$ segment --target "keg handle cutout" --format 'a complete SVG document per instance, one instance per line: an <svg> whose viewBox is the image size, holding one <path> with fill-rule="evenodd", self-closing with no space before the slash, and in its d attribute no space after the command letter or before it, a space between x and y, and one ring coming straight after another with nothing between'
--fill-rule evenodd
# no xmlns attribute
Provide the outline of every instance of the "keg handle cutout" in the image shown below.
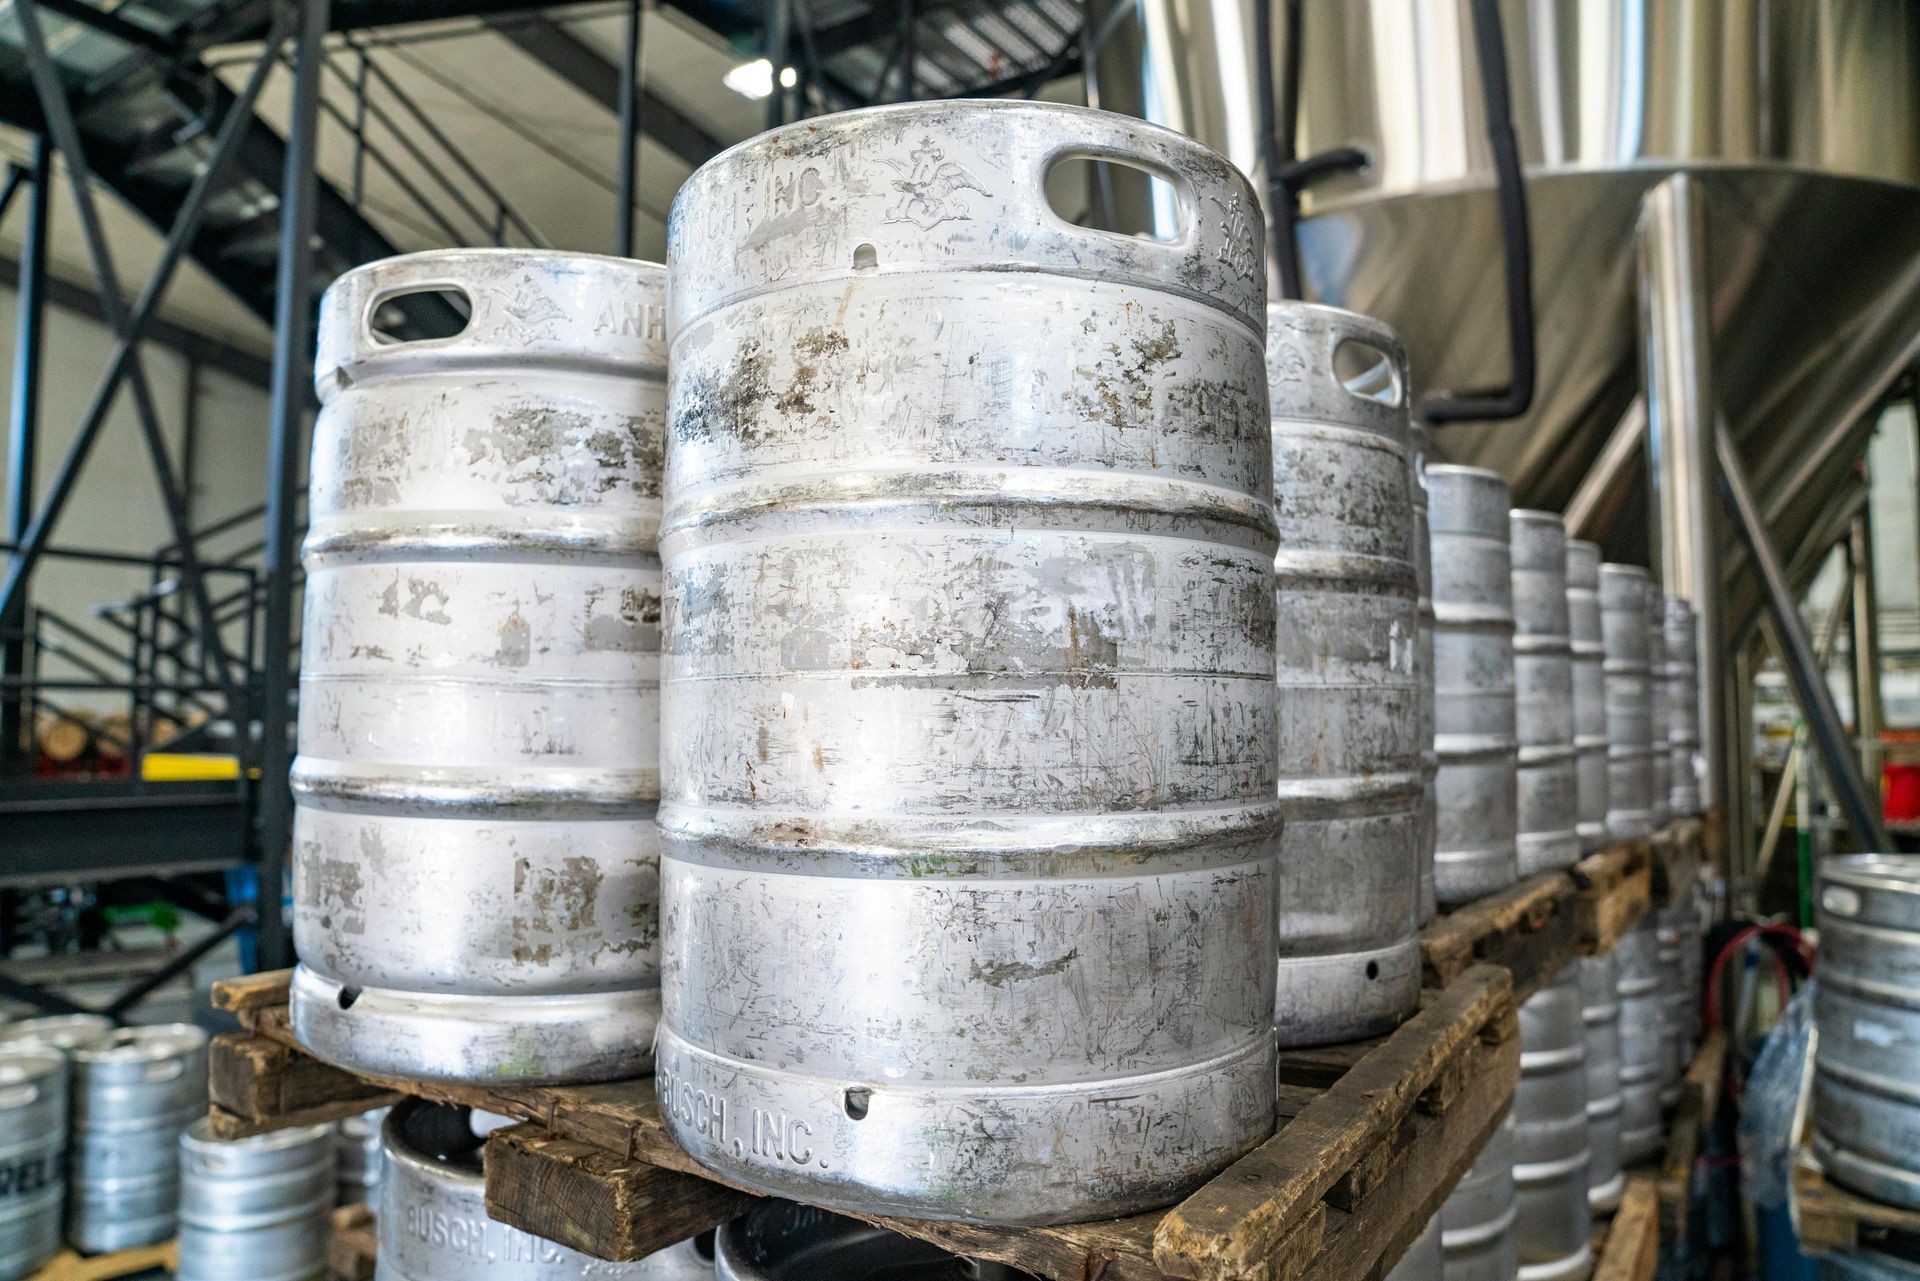
<svg viewBox="0 0 1920 1281"><path fill-rule="evenodd" d="M145 1083L161 1083L179 1078L185 1071L186 1064L181 1058L174 1057L149 1064L143 1069L142 1078Z"/></svg>
<svg viewBox="0 0 1920 1281"><path fill-rule="evenodd" d="M1397 409L1403 402L1405 393L1397 363L1383 350L1363 338L1345 337L1337 343L1331 357L1332 371L1336 380L1353 396Z"/></svg>
<svg viewBox="0 0 1920 1281"><path fill-rule="evenodd" d="M1076 145L1058 151L1042 159L1041 183L1047 208L1057 220L1074 230L1108 236L1133 243L1184 246L1195 223L1192 185L1180 174L1140 157L1110 147ZM1085 208L1076 214L1062 206L1073 196L1084 196Z"/></svg>
<svg viewBox="0 0 1920 1281"><path fill-rule="evenodd" d="M369 299L362 320L363 335L370 345L377 348L429 342L447 342L462 336L472 324L473 302L468 290L454 281L425 281L392 287L379 291Z"/></svg>

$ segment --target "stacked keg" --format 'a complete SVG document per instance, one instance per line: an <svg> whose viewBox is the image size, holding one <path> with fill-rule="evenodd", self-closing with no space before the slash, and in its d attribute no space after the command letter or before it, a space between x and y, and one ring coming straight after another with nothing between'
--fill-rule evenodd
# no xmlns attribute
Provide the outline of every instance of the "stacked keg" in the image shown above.
<svg viewBox="0 0 1920 1281"><path fill-rule="evenodd" d="M319 1281L326 1277L335 1181L335 1129L330 1125L304 1126L232 1141L217 1140L204 1116L180 1135L179 1262L176 1281Z"/></svg>
<svg viewBox="0 0 1920 1281"><path fill-rule="evenodd" d="M1669 810L1675 818L1697 814L1702 808L1700 785L1700 693L1698 683L1698 644L1695 614L1688 600L1668 595L1664 604L1664 639L1667 665L1665 673L1670 785Z"/></svg>
<svg viewBox="0 0 1920 1281"><path fill-rule="evenodd" d="M65 1053L98 1043L112 1034L115 1028L113 1021L101 1015L80 1013L76 1014L39 1016L0 1026L0 1046L33 1045L55 1049Z"/></svg>
<svg viewBox="0 0 1920 1281"><path fill-rule="evenodd" d="M1435 881L1435 849L1437 814L1435 728L1433 568L1428 499L1425 475L1426 458L1430 447L1430 433L1424 423L1415 417L1410 423L1412 486L1414 509L1414 560L1416 573L1418 624L1415 665L1418 681L1423 788L1420 809L1418 848L1420 861L1419 922L1423 927L1437 912ZM1436 1225L1433 1248L1438 1250Z"/></svg>
<svg viewBox="0 0 1920 1281"><path fill-rule="evenodd" d="M61 1248L64 1193L64 1161L68 1120L68 1067L62 1051L24 1041L0 1045L0 1281L19 1281L39 1271Z"/></svg>
<svg viewBox="0 0 1920 1281"><path fill-rule="evenodd" d="M1832 1180L1876 1200L1920 1209L1920 1054L1914 1050L1920 1043L1920 857L1866 854L1825 859L1818 871L1817 912L1821 948L1815 1015L1817 1034L1813 1091L1814 1151Z"/></svg>
<svg viewBox="0 0 1920 1281"><path fill-rule="evenodd" d="M1387 1275L1386 1281L1442 1281L1445 1274L1445 1254L1443 1249L1441 1216L1436 1212Z"/></svg>
<svg viewBox="0 0 1920 1281"><path fill-rule="evenodd" d="M83 1252L104 1252L164 1241L175 1233L180 1175L176 1150L181 1134L207 1107L207 1035L189 1024L121 1028L99 1041L71 1052L71 1120L67 1230L68 1242Z"/></svg>
<svg viewBox="0 0 1920 1281"><path fill-rule="evenodd" d="M1598 569L1603 645L1605 710L1608 740L1608 836L1615 839L1649 835L1654 829L1649 652L1646 619L1650 580L1646 568L1606 562Z"/></svg>
<svg viewBox="0 0 1920 1281"><path fill-rule="evenodd" d="M1608 786L1609 771L1603 624L1598 592L1601 550L1594 543L1568 539L1565 566L1571 646L1576 788L1576 826L1583 854L1595 852L1607 842Z"/></svg>
<svg viewBox="0 0 1920 1281"><path fill-rule="evenodd" d="M1512 1109L1518 1276L1524 1281L1578 1281L1591 1271L1589 1188L1590 1148L1583 1016L1578 966L1570 965L1524 1003L1520 1010L1521 1074Z"/></svg>
<svg viewBox="0 0 1920 1281"><path fill-rule="evenodd" d="M1282 1047L1347 1041L1388 1031L1417 1007L1421 971L1416 926L1421 876L1422 696L1416 665L1417 616L1413 486L1410 480L1405 358L1396 335L1375 321L1334 309L1292 303L1267 308L1266 364L1273 430L1273 478L1280 547L1275 566L1279 794L1285 810L1279 865L1280 922L1275 1024ZM1358 393L1335 372L1336 352L1373 352L1382 367L1379 395Z"/></svg>
<svg viewBox="0 0 1920 1281"><path fill-rule="evenodd" d="M1696 1001L1699 943L1696 917L1689 901L1660 908L1653 913L1657 967L1662 979L1660 995L1663 1076L1660 1100L1663 1107L1672 1108L1681 1098L1682 1078L1692 1058L1693 1023Z"/></svg>
<svg viewBox="0 0 1920 1281"><path fill-rule="evenodd" d="M1669 739L1669 690L1665 645L1665 599L1649 580L1647 601L1648 725L1649 730L1648 755L1650 770L1650 807L1654 829L1664 828L1670 820L1671 750Z"/></svg>
<svg viewBox="0 0 1920 1281"><path fill-rule="evenodd" d="M932 1244L809 1206L769 1199L722 1227L716 1235L714 1275L722 1281L936 1281L1036 1281L1027 1274L1004 1264L962 1260Z"/></svg>
<svg viewBox="0 0 1920 1281"><path fill-rule="evenodd" d="M1621 1117L1620 1148L1622 1163L1631 1164L1656 1154L1661 1144L1661 1091L1671 1073L1669 1042L1665 1039L1663 988L1671 979L1662 972L1653 913L1649 912L1615 948L1619 1013Z"/></svg>
<svg viewBox="0 0 1920 1281"><path fill-rule="evenodd" d="M464 1109L409 1099L393 1107L383 1126L385 1172L379 1196L375 1281L573 1281L585 1277L617 1281L705 1281L713 1275L711 1265L689 1241L631 1263L606 1263L496 1221L486 1212L481 1157L483 1118Z"/></svg>
<svg viewBox="0 0 1920 1281"><path fill-rule="evenodd" d="M632 1077L649 1071L657 1008L658 525L666 347L663 267L608 258L526 250L460 250L387 259L341 276L321 302L316 383L322 403L314 432L295 800L293 1029L320 1059L363 1073L418 1079L532 1084ZM381 330L391 300L425 290L458 297L471 315L457 337L396 342Z"/></svg>
<svg viewBox="0 0 1920 1281"><path fill-rule="evenodd" d="M1513 1121L1510 1113L1442 1206L1439 1217L1442 1226L1443 1274L1445 1281L1515 1281L1520 1265L1515 1227L1517 1211L1514 1178L1514 1144Z"/></svg>
<svg viewBox="0 0 1920 1281"><path fill-rule="evenodd" d="M1526 876L1571 867L1580 857L1575 749L1575 716L1564 522L1558 514L1517 509L1510 513L1514 685L1517 739L1517 846L1519 875Z"/></svg>
<svg viewBox="0 0 1920 1281"><path fill-rule="evenodd" d="M1502 890L1518 879L1517 757L1508 486L1497 474L1481 469L1437 464L1426 469L1433 557L1435 733L1437 759L1436 891L1439 904L1456 907Z"/></svg>
<svg viewBox="0 0 1920 1281"><path fill-rule="evenodd" d="M1588 1203L1594 1214L1606 1214L1618 1209L1624 1190L1621 1150L1622 1117L1620 1008L1616 954L1583 957L1578 961L1581 1014L1584 1031L1587 1117L1589 1150Z"/></svg>
<svg viewBox="0 0 1920 1281"><path fill-rule="evenodd" d="M1255 191L1227 162L1181 135L1081 108L997 101L907 104L794 125L734 147L695 173L676 198L670 229L672 377L666 488L661 862L662 1004L657 1077L666 1129L694 1159L733 1183L830 1206L1013 1224L1120 1215L1174 1201L1273 1132L1277 799L1271 453L1262 344L1264 283ZM1168 176L1187 213L1182 237L1165 244L1076 228L1050 211L1043 176L1062 155L1100 155ZM937 163L956 179L918 197L860 175ZM798 198L747 211L741 192L805 193Z"/></svg>
<svg viewBox="0 0 1920 1281"><path fill-rule="evenodd" d="M382 1147L382 1130L389 1108L379 1108L340 1120L335 1126L336 1203L342 1206L373 1203L376 1199L384 1162Z"/></svg>

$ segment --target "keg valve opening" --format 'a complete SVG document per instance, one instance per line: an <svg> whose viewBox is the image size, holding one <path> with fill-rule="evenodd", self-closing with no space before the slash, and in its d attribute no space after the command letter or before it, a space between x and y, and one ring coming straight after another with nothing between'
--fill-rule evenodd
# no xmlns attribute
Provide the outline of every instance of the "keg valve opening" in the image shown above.
<svg viewBox="0 0 1920 1281"><path fill-rule="evenodd" d="M844 1093L843 1105L847 1116L854 1121L862 1120L868 1115L872 1092L868 1087L848 1087Z"/></svg>

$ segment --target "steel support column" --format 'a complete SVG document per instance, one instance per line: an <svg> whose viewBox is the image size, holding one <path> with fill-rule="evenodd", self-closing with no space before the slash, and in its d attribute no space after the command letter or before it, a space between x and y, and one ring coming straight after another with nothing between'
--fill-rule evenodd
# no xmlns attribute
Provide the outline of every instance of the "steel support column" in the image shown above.
<svg viewBox="0 0 1920 1281"><path fill-rule="evenodd" d="M1877 790L1869 792L1802 621L1794 595L1750 489L1734 443L1724 424L1716 424L1714 438L1717 457L1720 494L1729 516L1758 573L1787 675L1794 687L1802 715L1819 750L1848 823L1862 847L1873 852L1892 849L1882 821Z"/></svg>
<svg viewBox="0 0 1920 1281"><path fill-rule="evenodd" d="M784 72L788 65L791 44L790 27L790 0L763 0L766 12L763 52L771 67L772 92L768 99L766 111L766 128L773 129L787 123L787 91L782 82Z"/></svg>
<svg viewBox="0 0 1920 1281"><path fill-rule="evenodd" d="M621 65L619 114L619 172L615 255L629 259L634 255L635 208L638 154L639 67L643 17L642 0L628 0L623 61Z"/></svg>
<svg viewBox="0 0 1920 1281"><path fill-rule="evenodd" d="M48 277L47 264L51 193L52 145L43 133L35 139L28 181L31 186L28 221L23 238L18 284L6 503L6 532L9 543L20 544L31 522L34 505L34 480L38 454L38 425ZM24 582L17 600L0 620L0 678L7 680L4 702L0 702L0 773L20 773L26 763L22 739L26 721L26 692L19 683L26 670L28 591Z"/></svg>
<svg viewBox="0 0 1920 1281"><path fill-rule="evenodd" d="M1715 496L1715 396L1711 350L1711 313L1704 238L1704 192L1696 178L1680 172L1658 184L1644 198L1638 232L1642 364L1647 413L1647 451L1653 555L1665 593L1689 599L1695 611L1698 660L1698 710L1703 766L1701 794L1705 807L1726 809L1726 644L1722 605L1724 591Z"/></svg>
<svg viewBox="0 0 1920 1281"><path fill-rule="evenodd" d="M267 477L264 562L265 596L261 668L259 962L267 970L287 965L289 951L282 910L283 882L292 831L289 724L292 690L293 581L297 558L296 509L303 448L303 428L312 370L315 168L319 84L325 55L329 0L295 0L302 14L294 51L295 69L281 201L281 235L276 292L275 339Z"/></svg>
<svg viewBox="0 0 1920 1281"><path fill-rule="evenodd" d="M1851 628L1856 695L1855 724L1863 775L1870 792L1877 796L1884 760L1882 733L1885 724L1874 547L1870 508L1855 515L1849 534L1849 557L1853 567Z"/></svg>

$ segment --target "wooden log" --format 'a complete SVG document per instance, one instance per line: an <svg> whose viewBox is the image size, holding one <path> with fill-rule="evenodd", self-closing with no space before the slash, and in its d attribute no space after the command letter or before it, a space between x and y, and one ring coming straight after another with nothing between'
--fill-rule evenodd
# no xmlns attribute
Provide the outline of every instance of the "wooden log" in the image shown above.
<svg viewBox="0 0 1920 1281"><path fill-rule="evenodd" d="M1615 1215L1596 1263L1592 1281L1652 1281L1657 1268L1660 1236L1657 1196L1652 1181L1644 1177L1636 1177L1628 1180L1621 1204Z"/></svg>

